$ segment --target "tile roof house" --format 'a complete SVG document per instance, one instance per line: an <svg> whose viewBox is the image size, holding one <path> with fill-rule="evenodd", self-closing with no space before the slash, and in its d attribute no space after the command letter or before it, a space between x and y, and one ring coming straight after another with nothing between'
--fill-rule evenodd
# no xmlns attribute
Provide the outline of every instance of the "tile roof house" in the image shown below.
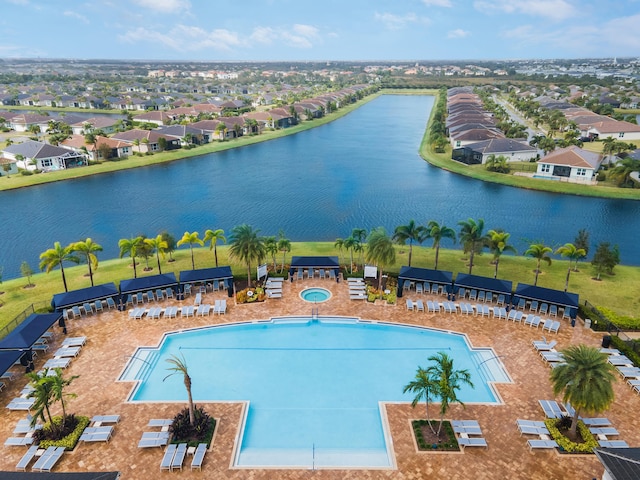
<svg viewBox="0 0 640 480"><path fill-rule="evenodd" d="M595 175L602 162L603 158L600 154L584 150L576 146L571 146L566 148L555 150L539 160L536 173L536 177L570 182L575 183L594 183Z"/></svg>
<svg viewBox="0 0 640 480"><path fill-rule="evenodd" d="M123 141L103 136L96 136L96 140L95 144L87 144L84 135L72 135L58 145L80 153L86 152L89 156L94 161L103 159L103 153L101 147L104 144L111 148L108 158L127 158L132 152L133 143L129 142Z"/></svg>
<svg viewBox="0 0 640 480"><path fill-rule="evenodd" d="M0 155L0 176L6 176L19 173L16 160L8 158L4 156Z"/></svg>
<svg viewBox="0 0 640 480"><path fill-rule="evenodd" d="M87 129L95 131L100 129L103 133L108 134L113 133L116 129L116 124L118 123L118 119L113 117L94 117L76 122L70 125L72 128L73 134L80 135L88 134Z"/></svg>
<svg viewBox="0 0 640 480"><path fill-rule="evenodd" d="M143 153L161 151L160 142L159 144L160 138L164 138L167 142L166 150L170 150L180 148L180 137L158 133L157 131L149 130L132 129L124 132L116 132L111 138L123 141L129 142L133 145L131 150Z"/></svg>
<svg viewBox="0 0 640 480"><path fill-rule="evenodd" d="M538 153L537 149L524 142L508 138L497 138L469 144L457 149L452 152L452 159L469 164L485 164L491 155L507 157L507 161L523 161L527 162L537 157Z"/></svg>

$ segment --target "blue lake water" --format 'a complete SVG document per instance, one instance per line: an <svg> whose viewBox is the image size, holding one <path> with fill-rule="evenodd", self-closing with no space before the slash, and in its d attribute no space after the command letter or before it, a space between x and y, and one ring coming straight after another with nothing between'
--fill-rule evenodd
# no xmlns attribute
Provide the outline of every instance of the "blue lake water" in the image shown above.
<svg viewBox="0 0 640 480"><path fill-rule="evenodd" d="M260 229L262 235L276 235L281 228L292 241L332 240L348 236L353 228L385 227L389 232L413 218L422 224L434 219L457 229L457 222L471 218L485 218L486 229L502 228L511 233L512 242L521 254L531 240L543 240L554 247L574 240L578 229L587 228L593 245L602 240L620 244L622 263L640 265L636 242L639 231L640 202L577 197L523 190L474 180L430 167L417 153L433 102L433 96L387 96L378 98L341 119L309 131L252 146L161 165L11 191L0 192L0 263L5 269L5 278L17 277L23 259L36 269L39 254L59 241L64 245L90 236L105 248L100 258L118 257L117 240L141 234L152 236L166 229L180 239L183 232L219 228L227 231L243 222Z"/></svg>
<svg viewBox="0 0 640 480"><path fill-rule="evenodd" d="M505 381L506 376L493 377L491 371L481 368L496 356L490 348L471 350L464 336L422 328L356 322L352 319L323 318L320 322L302 318L284 318L276 321L207 328L167 336L157 353L147 357L148 367L141 376L143 381L132 397L133 401L187 401L182 377L178 375L167 378L167 360L171 355L184 356L192 380L194 401L250 401L235 463L240 466L369 466L382 467L391 465L379 404L380 400L410 402L414 396L402 393L404 385L413 380L418 365L427 368L430 364L427 359L439 352L446 352L455 362L455 369L468 369L474 388L464 384L457 395L465 403L495 403L499 401L487 381ZM145 352L139 351L130 362L135 363ZM417 407L423 412L424 404Z"/></svg>

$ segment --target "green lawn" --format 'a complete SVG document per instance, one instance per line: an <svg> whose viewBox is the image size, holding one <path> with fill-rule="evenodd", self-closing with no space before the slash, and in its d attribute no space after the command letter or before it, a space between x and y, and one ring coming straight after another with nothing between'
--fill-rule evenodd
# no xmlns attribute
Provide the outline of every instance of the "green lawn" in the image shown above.
<svg viewBox="0 0 640 480"><path fill-rule="evenodd" d="M608 307L621 315L637 316L640 305L640 267L618 266L613 277L604 276L601 282L594 281L591 264L585 263L578 266L580 271L571 273L569 291L580 294L581 301L588 300L591 304ZM32 304L49 304L53 295L63 291L60 270L56 269L48 274L38 273L31 278L36 287L25 289L26 278L7 280L0 285L0 301L4 304L0 309L0 328L8 323L17 315ZM500 263L499 278L508 279L515 283L522 282L532 284L534 280L535 259L518 256L504 256ZM101 261L94 278L96 284L133 278L133 271L130 258ZM567 262L554 259L551 266L542 265L538 286L563 290L567 268ZM293 242L291 255L339 255L331 242L313 242L301 243ZM440 250L439 269L466 273L469 268L460 250ZM86 265L65 268L69 289L73 290L90 286ZM191 268L190 252L188 248L178 250L174 255L176 262L161 261L163 273L187 270ZM434 268L434 250L426 247L414 247L412 265L425 268ZM476 256L473 274L493 277L494 268L489 254ZM228 261L227 246L219 246L218 251L220 265L231 265L236 278L246 277L246 266ZM209 268L214 266L213 253L207 248L195 248L196 268ZM397 274L401 266L407 264L408 248L398 246L396 264L388 268L385 273ZM144 263L138 264L138 276L158 274L155 260L149 259L153 270L143 273ZM255 278L255 265L251 275ZM276 260L281 261L282 256L278 255Z"/></svg>

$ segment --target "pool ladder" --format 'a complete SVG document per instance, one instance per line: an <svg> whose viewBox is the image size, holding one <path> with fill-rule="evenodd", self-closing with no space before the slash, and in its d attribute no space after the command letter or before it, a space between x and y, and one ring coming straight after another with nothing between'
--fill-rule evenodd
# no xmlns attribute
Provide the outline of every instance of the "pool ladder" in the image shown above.
<svg viewBox="0 0 640 480"><path fill-rule="evenodd" d="M317 320L318 318L318 308L316 307L312 309L312 313L311 314L312 320Z"/></svg>

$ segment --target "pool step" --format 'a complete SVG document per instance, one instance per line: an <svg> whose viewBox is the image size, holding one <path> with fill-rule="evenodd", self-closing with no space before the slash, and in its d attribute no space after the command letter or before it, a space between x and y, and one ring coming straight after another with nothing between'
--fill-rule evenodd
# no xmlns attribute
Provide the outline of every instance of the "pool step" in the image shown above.
<svg viewBox="0 0 640 480"><path fill-rule="evenodd" d="M149 372L151 367L155 362L159 353L157 349L149 349L141 348L136 351L134 355L130 357L127 366L118 381L136 381L143 380Z"/></svg>

